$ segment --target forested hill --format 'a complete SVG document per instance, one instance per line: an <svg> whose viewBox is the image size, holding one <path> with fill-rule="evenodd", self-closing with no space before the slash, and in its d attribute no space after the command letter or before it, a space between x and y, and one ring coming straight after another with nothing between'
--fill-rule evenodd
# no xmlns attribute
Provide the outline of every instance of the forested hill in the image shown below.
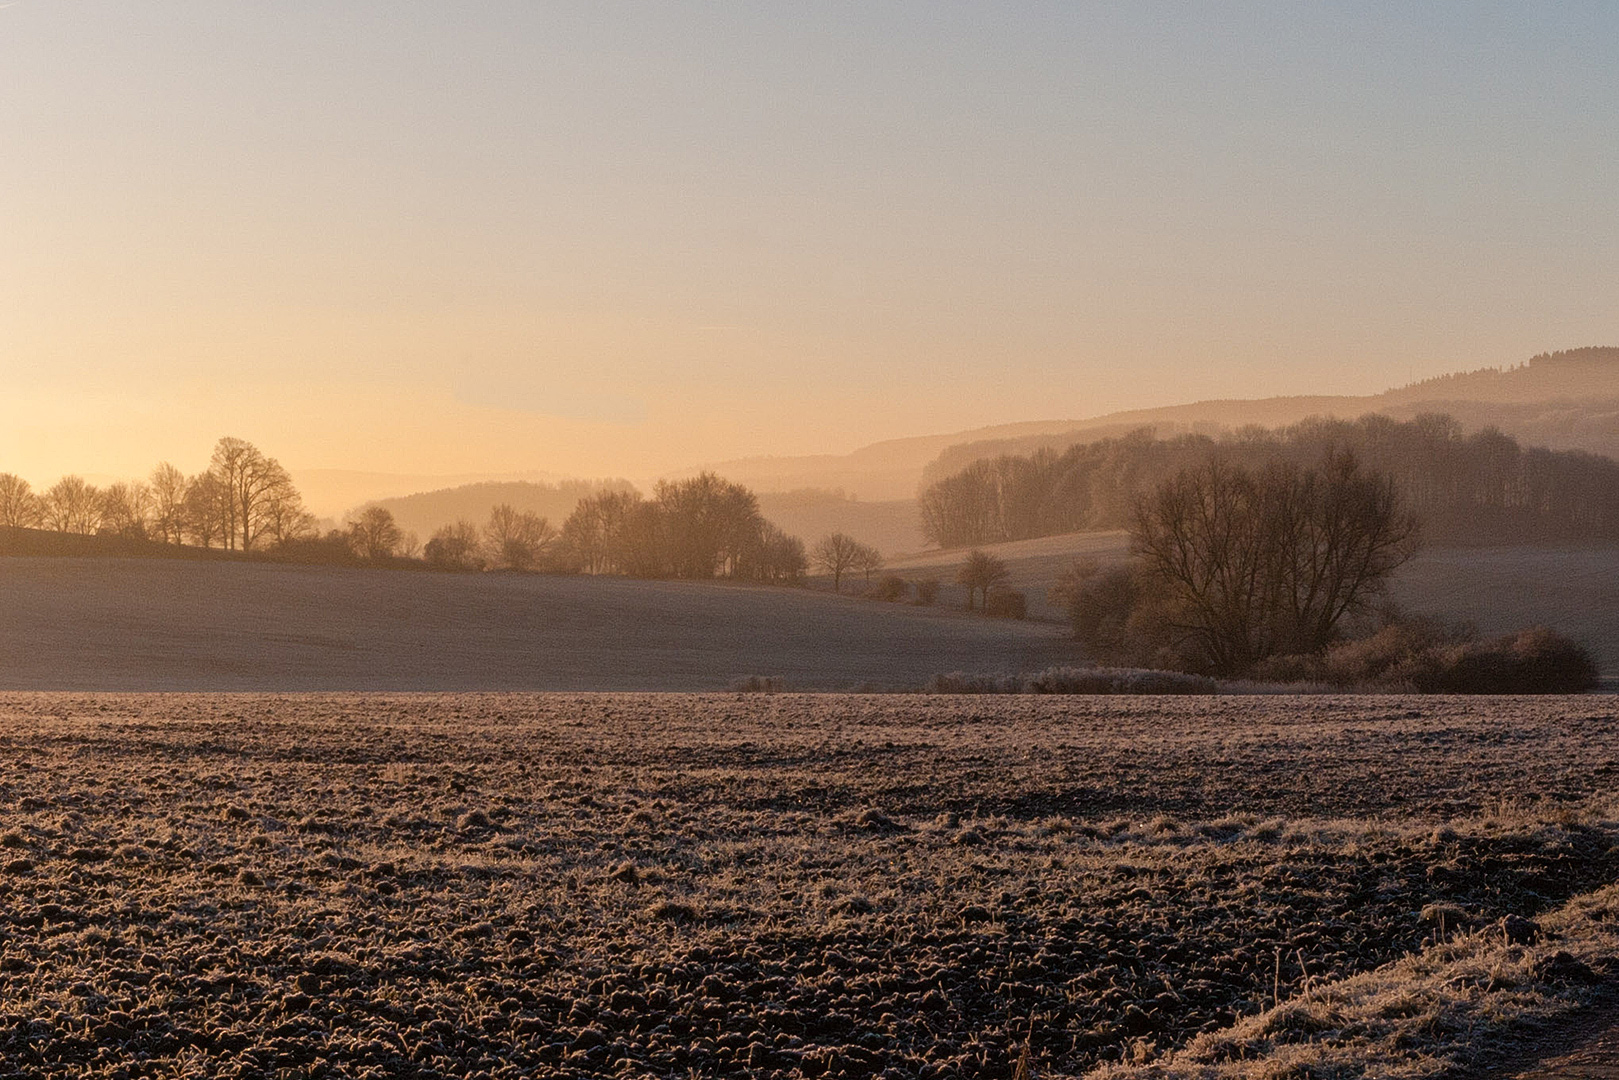
<svg viewBox="0 0 1619 1080"><path fill-rule="evenodd" d="M528 481L500 481L480 482L393 498L377 500L372 504L389 510L400 528L425 540L441 527L463 519L480 525L487 520L493 507L502 504L547 518L553 526L559 527L583 498L605 490L624 491L633 490L632 484L623 480L587 481L565 480L554 484Z"/></svg>
<svg viewBox="0 0 1619 1080"><path fill-rule="evenodd" d="M1351 450L1365 467L1390 475L1423 524L1424 536L1435 544L1516 543L1579 540L1619 541L1619 462L1583 452L1527 448L1495 430L1466 434L1454 418L1430 413L1405 422L1370 413L1356 421L1313 419L1278 430L1248 429L1218 439L1198 434L1159 439L1150 430L1073 446L1060 453L1045 448L1030 454L983 458L926 488L919 501L923 527L930 541L949 548L1089 530L1128 527L1137 498L1167 478L1218 453L1231 461L1258 467L1276 459L1310 466L1334 450Z"/></svg>
<svg viewBox="0 0 1619 1080"><path fill-rule="evenodd" d="M1066 450L1069 446L1150 426L1161 438L1185 434L1217 435L1246 425L1283 426L1317 415L1348 419L1375 412L1402 421L1427 413L1445 413L1470 432L1493 426L1526 446L1585 451L1619 459L1619 347L1589 347L1537 355L1524 363L1503 368L1487 368L1437 377L1365 397L1285 397L1249 400L1208 401L1116 414L1072 425L1064 431L1048 431L988 439L964 440L947 448L922 471L923 486L953 474L979 458L1030 454L1039 449Z"/></svg>
<svg viewBox="0 0 1619 1080"><path fill-rule="evenodd" d="M1504 368L1490 368L1435 377L1383 393L1377 398L1388 403L1419 403L1446 400L1504 404L1619 401L1619 347L1589 347L1536 355L1525 363Z"/></svg>

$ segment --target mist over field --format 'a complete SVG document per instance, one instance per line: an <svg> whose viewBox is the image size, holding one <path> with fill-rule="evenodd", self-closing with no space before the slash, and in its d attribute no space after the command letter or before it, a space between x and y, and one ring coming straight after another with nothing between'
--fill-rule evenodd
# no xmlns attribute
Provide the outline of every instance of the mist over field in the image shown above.
<svg viewBox="0 0 1619 1080"><path fill-rule="evenodd" d="M0 1080L1557 1080L1619 1076L1619 194L1614 5L858 4L347 0L339 5L0 1Z"/></svg>

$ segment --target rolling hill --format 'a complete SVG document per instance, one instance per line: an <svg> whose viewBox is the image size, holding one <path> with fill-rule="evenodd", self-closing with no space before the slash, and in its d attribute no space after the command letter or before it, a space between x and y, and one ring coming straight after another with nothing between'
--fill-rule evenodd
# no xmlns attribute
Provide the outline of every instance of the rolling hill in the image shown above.
<svg viewBox="0 0 1619 1080"><path fill-rule="evenodd" d="M1351 418L1375 411L1406 420L1425 412L1448 412L1469 431L1492 424L1528 445L1584 450L1619 458L1619 348L1598 347L1543 354L1508 368L1487 368L1429 379L1368 396L1305 396L1205 401L1112 413L1087 419L1020 422L954 433L884 441L841 455L748 458L715 463L705 467L762 492L809 488L839 488L870 500L911 500L924 482L955 471L977 458L1005 453L1026 453L1043 446L1058 448L1151 426L1163 435L1197 432L1214 433L1252 423L1272 428L1322 414Z"/></svg>
<svg viewBox="0 0 1619 1080"><path fill-rule="evenodd" d="M1043 446L1055 449L1151 427L1161 435L1220 432L1249 424L1275 428L1313 416L1356 417L1373 411L1404 420L1426 412L1449 412L1468 430L1494 425L1529 446L1582 450L1619 458L1619 348L1587 348L1539 355L1520 365L1446 375L1369 396L1306 396L1206 401L1114 413L1088 419L1021 422L952 433L886 440L843 454L733 459L702 466L757 492L765 516L808 544L831 531L845 531L893 556L925 547L914 503L919 488L982 457L1028 453ZM489 479L375 500L424 542L436 528L462 517L481 523L497 501L541 514L558 526L582 495L603 486L624 486L626 481L559 481ZM386 479L394 492L414 478L321 473L322 491L340 478L355 492ZM695 468L668 474L673 479L697 473Z"/></svg>
<svg viewBox="0 0 1619 1080"><path fill-rule="evenodd" d="M107 558L7 557L0 567L0 690L722 690L739 676L778 676L800 689L846 689L863 683L915 687L937 672L953 670L1029 670L1072 659L1073 647L1056 625L990 622L946 610L890 606L814 590L604 578L461 574L279 565L270 563Z"/></svg>

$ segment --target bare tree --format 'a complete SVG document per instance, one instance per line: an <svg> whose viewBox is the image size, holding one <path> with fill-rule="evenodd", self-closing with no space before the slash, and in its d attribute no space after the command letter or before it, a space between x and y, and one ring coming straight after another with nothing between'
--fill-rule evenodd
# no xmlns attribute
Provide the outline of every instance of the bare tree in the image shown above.
<svg viewBox="0 0 1619 1080"><path fill-rule="evenodd" d="M852 568L863 573L866 581L869 585L872 573L884 567L884 559L879 550L874 547L862 543L858 547Z"/></svg>
<svg viewBox="0 0 1619 1080"><path fill-rule="evenodd" d="M313 537L318 533L315 516L305 509L302 499L285 470L271 458L267 463L270 469L270 478L264 489L259 512L259 536L268 538L276 546Z"/></svg>
<svg viewBox="0 0 1619 1080"><path fill-rule="evenodd" d="M426 544L424 550L424 557L429 564L446 570L479 570L485 565L479 528L473 523L464 519L438 529Z"/></svg>
<svg viewBox="0 0 1619 1080"><path fill-rule="evenodd" d="M1131 542L1155 591L1163 598L1171 625L1189 637L1204 664L1215 673L1239 673L1258 661L1279 654L1319 652L1328 647L1343 616L1362 609L1381 590L1390 574L1416 551L1417 523L1403 508L1390 478L1361 472L1352 453L1331 453L1318 470L1277 463L1256 474L1216 459L1164 482L1138 509Z"/></svg>
<svg viewBox="0 0 1619 1080"><path fill-rule="evenodd" d="M522 571L536 570L547 550L556 538L556 533L545 518L530 512L519 511L505 503L493 507L485 533L490 560L497 567Z"/></svg>
<svg viewBox="0 0 1619 1080"><path fill-rule="evenodd" d="M185 503L190 483L179 469L167 462L161 462L154 469L148 481L152 499L151 520L152 528L158 538L168 543L179 544L184 539L186 518Z"/></svg>
<svg viewBox="0 0 1619 1080"><path fill-rule="evenodd" d="M42 502L44 527L60 532L88 535L96 532L100 524L101 508L99 491L79 476L71 475L62 478L45 493Z"/></svg>
<svg viewBox="0 0 1619 1080"><path fill-rule="evenodd" d="M960 547L972 543L1002 539L999 519L1000 481L994 460L983 459L973 463L959 473L930 485L919 497L919 511L924 535L942 548Z"/></svg>
<svg viewBox="0 0 1619 1080"><path fill-rule="evenodd" d="M712 473L704 472L695 477L677 482L659 481L653 496L661 514L662 543L674 575L685 578L712 578L716 573L735 574L738 557L755 542L763 522L754 494L744 486L723 480Z"/></svg>
<svg viewBox="0 0 1619 1080"><path fill-rule="evenodd" d="M348 536L350 544L356 555L369 560L378 561L392 557L402 541L403 535L391 512L385 507L374 505L367 507L348 523Z"/></svg>
<svg viewBox="0 0 1619 1080"><path fill-rule="evenodd" d="M787 534L773 523L763 522L754 543L745 549L738 561L735 576L757 581L776 583L799 583L808 564L805 549L801 540Z"/></svg>
<svg viewBox="0 0 1619 1080"><path fill-rule="evenodd" d="M16 528L34 528L40 524L42 510L39 497L34 493L28 481L11 473L0 473L0 526Z"/></svg>
<svg viewBox="0 0 1619 1080"><path fill-rule="evenodd" d="M185 533L197 546L208 548L217 543L224 546L231 531L232 516L230 495L216 474L210 470L188 481L183 508Z"/></svg>
<svg viewBox="0 0 1619 1080"><path fill-rule="evenodd" d="M217 443L212 456L209 470L227 496L225 546L250 551L263 534L279 528L284 529L297 518L297 510L289 509L288 504L296 500L296 493L288 473L275 459L267 457L254 445L238 438L224 437Z"/></svg>
<svg viewBox="0 0 1619 1080"><path fill-rule="evenodd" d="M967 587L968 592L967 603L968 610L973 610L975 593L981 594L987 605L989 591L1007 580L1009 573L1005 563L999 558L981 550L973 549L958 570L956 581Z"/></svg>
<svg viewBox="0 0 1619 1080"><path fill-rule="evenodd" d="M126 482L120 481L109 486L100 493L100 520L97 530L131 538L143 538L147 535L148 519L152 500L150 490L142 481Z"/></svg>
<svg viewBox="0 0 1619 1080"><path fill-rule="evenodd" d="M580 499L563 525L561 537L577 558L582 570L591 574L621 572L621 561L616 550L621 540L624 519L631 506L640 500L633 492L606 490Z"/></svg>
<svg viewBox="0 0 1619 1080"><path fill-rule="evenodd" d="M841 591L841 578L856 567L865 545L840 532L835 532L815 543L810 555L813 565L832 575L834 579L834 592Z"/></svg>

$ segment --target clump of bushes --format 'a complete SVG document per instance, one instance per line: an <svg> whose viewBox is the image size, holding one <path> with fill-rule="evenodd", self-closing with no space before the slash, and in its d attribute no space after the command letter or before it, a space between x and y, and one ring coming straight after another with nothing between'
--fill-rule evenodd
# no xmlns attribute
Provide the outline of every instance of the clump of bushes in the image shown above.
<svg viewBox="0 0 1619 1080"><path fill-rule="evenodd" d="M1271 682L1321 682L1343 688L1431 693L1532 694L1585 692L1596 687L1599 677L1593 657L1582 645L1546 626L1481 640L1467 628L1446 628L1426 618L1394 618L1368 636L1339 643L1318 656L1277 656L1255 666L1251 677Z"/></svg>
<svg viewBox="0 0 1619 1080"><path fill-rule="evenodd" d="M1286 651L1264 656L1228 674L1259 683L1320 686L1359 691L1441 693L1580 693L1596 688L1599 676L1592 656L1582 645L1544 625L1497 637L1481 638L1469 627L1449 627L1387 607L1346 622L1338 639L1317 652ZM1075 635L1090 657L1106 665L1217 674L1198 638L1181 630L1184 623L1139 562L1103 567L1087 561L1070 568L1052 590L1051 600L1068 612Z"/></svg>
<svg viewBox="0 0 1619 1080"><path fill-rule="evenodd" d="M1007 588L995 588L987 593L984 604L984 614L991 618L1026 619L1027 605L1025 594L1018 590Z"/></svg>
<svg viewBox="0 0 1619 1080"><path fill-rule="evenodd" d="M936 603L941 583L935 578L922 578L912 583L915 596L914 603L920 606L930 606Z"/></svg>
<svg viewBox="0 0 1619 1080"><path fill-rule="evenodd" d="M871 592L872 598L887 602L900 602L907 598L910 587L906 579L894 574L887 574L880 578L876 583Z"/></svg>

